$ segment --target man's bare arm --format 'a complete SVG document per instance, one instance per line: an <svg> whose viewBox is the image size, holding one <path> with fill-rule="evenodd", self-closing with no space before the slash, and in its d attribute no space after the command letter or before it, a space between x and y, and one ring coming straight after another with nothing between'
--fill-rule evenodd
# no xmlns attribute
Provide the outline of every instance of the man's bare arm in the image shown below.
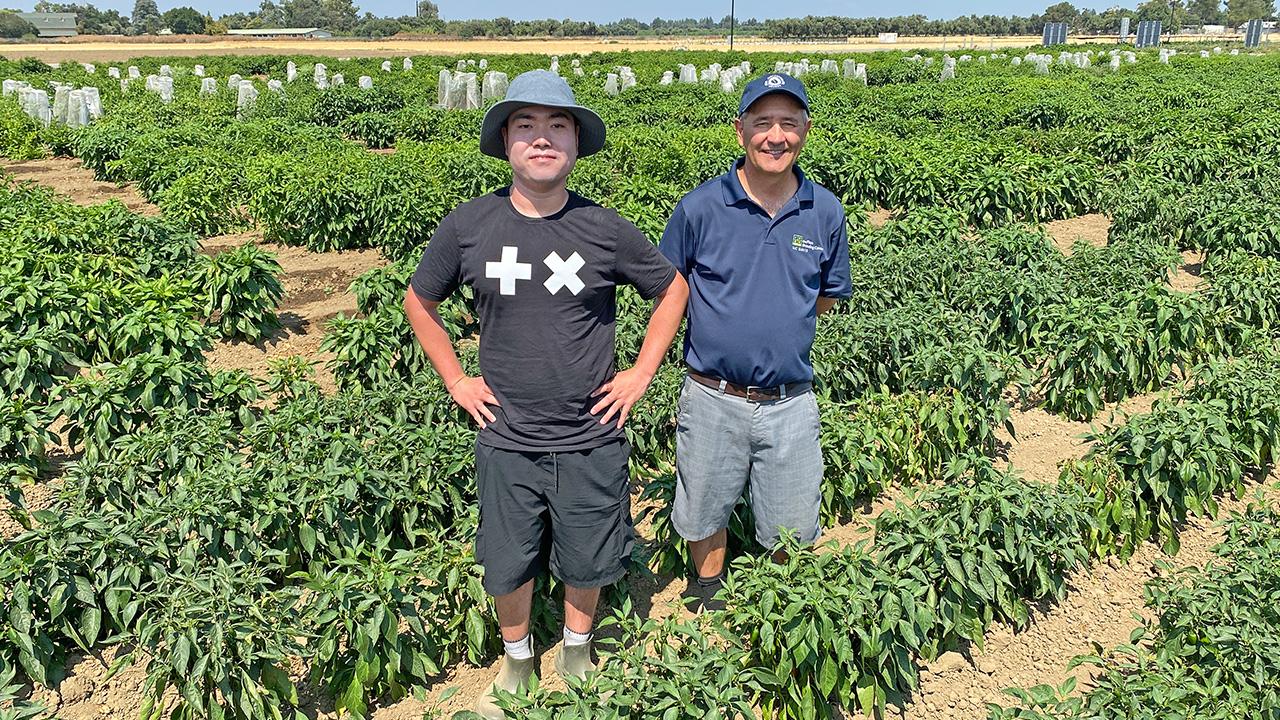
<svg viewBox="0 0 1280 720"><path fill-rule="evenodd" d="M617 415L617 426L622 427L635 403L642 397L656 373L683 319L689 294L688 284L683 276L676 272L671 284L657 296L655 307L647 327L645 338L635 364L630 368L619 372L593 394L601 398L591 410L593 414L605 413L600 419L601 424L607 424Z"/></svg>
<svg viewBox="0 0 1280 720"><path fill-rule="evenodd" d="M438 311L439 302L421 300L411 287L407 292L404 301L405 311L415 335L435 370L441 377L454 401L471 415L482 429L497 419L488 405L500 405L482 377L471 378L466 376Z"/></svg>
<svg viewBox="0 0 1280 720"><path fill-rule="evenodd" d="M817 315L821 315L832 309L839 300L836 298L821 297L818 297L816 306L817 310Z"/></svg>

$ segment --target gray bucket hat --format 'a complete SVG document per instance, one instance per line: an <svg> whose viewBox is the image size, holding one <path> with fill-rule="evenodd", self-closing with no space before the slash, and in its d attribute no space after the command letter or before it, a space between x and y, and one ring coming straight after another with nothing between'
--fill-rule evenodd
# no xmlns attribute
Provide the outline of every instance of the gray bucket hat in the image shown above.
<svg viewBox="0 0 1280 720"><path fill-rule="evenodd" d="M576 103L572 89L562 77L548 70L533 70L521 74L510 82L505 99L491 106L484 116L480 136L480 150L484 154L501 159L507 159L501 131L511 113L520 108L536 105L566 109L575 117L579 129L578 142L578 157L584 157L598 152L604 145L606 133L604 122L596 113Z"/></svg>

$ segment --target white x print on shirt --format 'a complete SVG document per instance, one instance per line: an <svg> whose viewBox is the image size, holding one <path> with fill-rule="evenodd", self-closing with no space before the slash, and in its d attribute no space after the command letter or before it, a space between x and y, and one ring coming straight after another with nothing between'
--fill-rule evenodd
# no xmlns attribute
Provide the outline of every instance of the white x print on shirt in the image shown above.
<svg viewBox="0 0 1280 720"><path fill-rule="evenodd" d="M563 287L568 289L575 297L585 286L584 282L578 277L577 272L584 266L585 261L577 252L573 252L566 260L562 260L558 254L553 251L545 258L544 262L553 273L543 284L549 292L554 295Z"/></svg>

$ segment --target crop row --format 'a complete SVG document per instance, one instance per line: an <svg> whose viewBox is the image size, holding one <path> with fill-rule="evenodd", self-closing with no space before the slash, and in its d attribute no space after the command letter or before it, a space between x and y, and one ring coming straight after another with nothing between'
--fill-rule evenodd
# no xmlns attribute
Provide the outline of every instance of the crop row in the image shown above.
<svg viewBox="0 0 1280 720"><path fill-rule="evenodd" d="M720 595L727 609L706 611L695 620L643 624L619 614L624 636L597 674L564 690L508 699L514 718L582 717L585 708L603 708L591 717L640 718L634 708L671 707L670 718L754 716L755 707L767 718L832 717L831 704L872 713L903 702L918 685L918 665L968 640L979 647L993 622L1026 627L1031 603L1061 599L1070 574L1105 556L1130 552L1134 542L1157 538L1176 551L1176 532L1189 515L1216 516L1216 497L1240 494L1244 475L1268 467L1280 442L1280 350L1270 339L1241 358L1198 368L1188 394L1102 433L1088 458L1065 468L1059 485L1041 485L995 469L986 457L961 457L949 464L947 480L878 517L873 542L852 547L806 548L787 543L788 561L777 564L766 555L744 556L734 562ZM1167 689L1195 687L1177 671L1190 668L1215 693L1201 707L1245 708L1244 702L1274 702L1274 676L1266 673L1276 632L1273 612L1275 515L1259 516L1232 531L1246 536L1250 564L1229 572L1230 582L1199 589L1194 578L1181 577L1156 596L1166 650L1131 650L1140 666L1116 665L1086 702L1109 717L1158 717L1141 699L1162 707L1182 707ZM696 671L672 678L658 661L635 650L655 643L654 653ZM1081 474L1081 466L1111 468L1094 478ZM1242 608L1253 598L1255 607L1234 617L1230 608ZM1137 696L1122 706L1107 705L1119 697ZM1233 635L1232 627L1248 627L1251 635ZM1062 712L1044 717L1095 717ZM1203 632L1205 623L1217 623L1218 632ZM1244 592L1240 583L1264 582Z"/></svg>

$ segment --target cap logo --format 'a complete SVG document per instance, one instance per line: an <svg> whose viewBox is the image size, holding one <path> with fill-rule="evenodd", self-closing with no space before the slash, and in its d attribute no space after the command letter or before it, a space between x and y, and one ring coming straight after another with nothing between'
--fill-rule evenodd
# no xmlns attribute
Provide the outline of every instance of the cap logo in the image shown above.
<svg viewBox="0 0 1280 720"><path fill-rule="evenodd" d="M770 75L763 81L766 88L777 88L785 85L785 80L779 75Z"/></svg>

